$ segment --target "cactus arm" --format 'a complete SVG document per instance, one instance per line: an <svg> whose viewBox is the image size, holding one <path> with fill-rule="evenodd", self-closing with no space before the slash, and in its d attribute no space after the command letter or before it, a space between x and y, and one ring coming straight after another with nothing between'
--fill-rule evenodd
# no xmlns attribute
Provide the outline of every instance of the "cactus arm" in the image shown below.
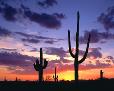
<svg viewBox="0 0 114 91"><path fill-rule="evenodd" d="M57 82L58 82L58 75L56 73L56 66L55 69L55 74L53 76L54 81Z"/></svg>
<svg viewBox="0 0 114 91"><path fill-rule="evenodd" d="M44 60L44 64L43 68L44 70L47 66L48 64L48 60L47 62L45 58Z"/></svg>
<svg viewBox="0 0 114 91"><path fill-rule="evenodd" d="M56 78L54 76L53 74L53 78Z"/></svg>
<svg viewBox="0 0 114 91"><path fill-rule="evenodd" d="M87 45L85 53L83 57L79 62L78 60L79 65L81 63L86 59L89 47L90 39L91 35L90 37L90 33L89 35Z"/></svg>
<svg viewBox="0 0 114 91"><path fill-rule="evenodd" d="M36 58L36 65L40 65L39 62L38 58L37 60Z"/></svg>
<svg viewBox="0 0 114 91"><path fill-rule="evenodd" d="M34 62L33 66L34 64L34 69L37 71L39 71L38 67Z"/></svg>
<svg viewBox="0 0 114 91"><path fill-rule="evenodd" d="M58 80L58 76L57 74L57 78Z"/></svg>
<svg viewBox="0 0 114 91"><path fill-rule="evenodd" d="M40 67L39 61L40 60L36 59L36 63L33 64L36 71L39 71L39 65Z"/></svg>
<svg viewBox="0 0 114 91"><path fill-rule="evenodd" d="M70 31L68 29L68 42L70 55L74 58L75 58L75 56L72 52L71 47L70 35Z"/></svg>

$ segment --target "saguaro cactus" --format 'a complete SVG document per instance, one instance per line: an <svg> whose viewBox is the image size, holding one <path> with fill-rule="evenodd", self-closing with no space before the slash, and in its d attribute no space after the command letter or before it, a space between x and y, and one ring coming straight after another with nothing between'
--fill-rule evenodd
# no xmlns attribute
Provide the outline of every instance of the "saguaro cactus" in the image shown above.
<svg viewBox="0 0 114 91"><path fill-rule="evenodd" d="M58 82L58 75L56 73L56 66L55 69L55 74L53 76L54 81L57 82Z"/></svg>
<svg viewBox="0 0 114 91"><path fill-rule="evenodd" d="M100 71L100 79L103 79L103 73L104 73L101 69Z"/></svg>
<svg viewBox="0 0 114 91"><path fill-rule="evenodd" d="M39 72L39 82L42 82L43 78L43 69L45 69L47 67L48 61L47 62L45 58L43 62L43 57L42 48L40 48L40 62L37 58L36 63L33 64L35 69L35 70Z"/></svg>
<svg viewBox="0 0 114 91"><path fill-rule="evenodd" d="M80 60L78 59L79 55L79 22L80 16L78 11L77 14L77 26L76 39L76 50L74 55L71 48L70 34L70 32L68 29L68 39L69 51L70 55L74 58L74 63L75 77L75 81L78 82L78 74L79 64L80 64L86 59L88 51L90 40L90 33L89 35L86 49L85 53L82 59Z"/></svg>

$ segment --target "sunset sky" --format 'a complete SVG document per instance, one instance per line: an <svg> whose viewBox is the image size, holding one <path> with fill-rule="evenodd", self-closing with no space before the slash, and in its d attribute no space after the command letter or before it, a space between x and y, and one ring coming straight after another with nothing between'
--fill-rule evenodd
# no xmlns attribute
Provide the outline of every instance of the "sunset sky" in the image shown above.
<svg viewBox="0 0 114 91"><path fill-rule="evenodd" d="M33 63L35 62L36 58L39 58L39 52L40 48L43 48L43 55L49 62L48 67L44 71L44 78L49 75L51 78L54 73L54 67L57 66L57 73L59 76L59 80L73 80L74 78L73 64L74 60L70 55L68 51L68 35L67 37L68 28L71 32L71 36L72 48L73 52L75 49L75 43L76 21L76 14L78 10L80 13L80 54L79 59L82 58L85 51L88 36L89 32L91 34L91 38L89 52L87 58L80 66L79 75L79 79L95 79L99 77L99 71L102 69L104 72L104 76L108 78L114 78L114 0L0 0L0 80L4 80L4 76L9 80L13 80L17 77L22 80L37 80L37 73L33 67Z"/></svg>

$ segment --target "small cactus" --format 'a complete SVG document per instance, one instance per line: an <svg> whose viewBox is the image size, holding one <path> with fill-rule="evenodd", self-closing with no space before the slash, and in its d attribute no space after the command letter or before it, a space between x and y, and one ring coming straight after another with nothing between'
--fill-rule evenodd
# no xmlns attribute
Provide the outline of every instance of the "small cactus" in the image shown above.
<svg viewBox="0 0 114 91"><path fill-rule="evenodd" d="M48 60L47 62L45 58L43 62L43 57L42 48L40 48L40 62L37 58L36 63L32 64L34 65L34 69L39 72L39 82L42 82L43 80L43 68L44 70L47 66L48 64Z"/></svg>
<svg viewBox="0 0 114 91"><path fill-rule="evenodd" d="M18 79L17 76L15 80L17 83Z"/></svg>
<svg viewBox="0 0 114 91"><path fill-rule="evenodd" d="M4 79L5 83L7 81L6 77L5 75Z"/></svg>
<svg viewBox="0 0 114 91"><path fill-rule="evenodd" d="M103 73L104 73L101 69L100 71L100 79L103 79Z"/></svg>
<svg viewBox="0 0 114 91"><path fill-rule="evenodd" d="M56 66L55 69L55 75L53 75L53 78L55 82L58 82L58 75L56 73Z"/></svg>

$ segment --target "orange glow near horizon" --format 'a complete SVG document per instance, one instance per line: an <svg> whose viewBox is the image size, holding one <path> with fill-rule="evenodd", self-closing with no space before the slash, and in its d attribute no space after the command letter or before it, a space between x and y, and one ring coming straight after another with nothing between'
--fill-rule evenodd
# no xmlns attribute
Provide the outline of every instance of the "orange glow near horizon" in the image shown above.
<svg viewBox="0 0 114 91"><path fill-rule="evenodd" d="M59 73L59 79L62 80L69 80L69 81L74 79L74 71L67 71Z"/></svg>
<svg viewBox="0 0 114 91"><path fill-rule="evenodd" d="M15 80L17 76L18 79L25 80L37 80L38 78L37 72L35 72L35 74L28 75L24 75L23 73L23 75L17 74L5 73L7 72L0 71L0 80L4 80L4 78L5 76L7 80ZM99 73L100 69L93 69L89 70L83 70L79 71L79 79L87 80L91 79L92 80L99 78ZM68 81L74 80L74 71L69 71L71 70L57 73L58 77L59 75L59 80L70 80ZM107 78L113 78L114 76L114 71L113 73L114 69L114 68L102 68L102 69L104 73L104 77ZM44 78L45 80L46 76L51 76L52 78L53 74L48 74L46 71L46 75L44 72ZM53 78L52 79L53 81Z"/></svg>

